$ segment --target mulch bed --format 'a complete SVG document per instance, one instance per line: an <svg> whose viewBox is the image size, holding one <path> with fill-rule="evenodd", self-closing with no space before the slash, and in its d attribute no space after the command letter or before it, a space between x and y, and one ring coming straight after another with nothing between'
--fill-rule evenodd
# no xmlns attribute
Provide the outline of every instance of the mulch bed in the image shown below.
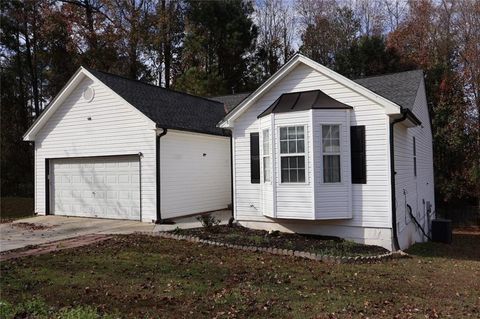
<svg viewBox="0 0 480 319"><path fill-rule="evenodd" d="M178 234L194 236L204 240L209 240L228 244L275 248L309 252L313 253L336 256L370 256L384 254L388 252L385 248L371 245L364 245L341 239L336 237L332 237L276 232L271 232L251 229L240 226L226 226L220 225L207 228L183 229L178 229L171 232Z"/></svg>

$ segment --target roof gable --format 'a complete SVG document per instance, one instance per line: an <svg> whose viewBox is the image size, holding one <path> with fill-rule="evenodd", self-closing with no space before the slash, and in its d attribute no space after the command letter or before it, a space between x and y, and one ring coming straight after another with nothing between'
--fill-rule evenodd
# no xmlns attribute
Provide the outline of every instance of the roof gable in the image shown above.
<svg viewBox="0 0 480 319"><path fill-rule="evenodd" d="M352 80L347 78L324 66L300 54L296 54L271 77L265 82L255 91L229 112L219 124L220 127L233 127L233 121L247 109L256 101L267 92L282 79L290 73L298 65L303 64L320 73L324 76L358 93L368 99L384 107L386 114L391 115L396 114L400 114L402 107L398 104L376 93Z"/></svg>

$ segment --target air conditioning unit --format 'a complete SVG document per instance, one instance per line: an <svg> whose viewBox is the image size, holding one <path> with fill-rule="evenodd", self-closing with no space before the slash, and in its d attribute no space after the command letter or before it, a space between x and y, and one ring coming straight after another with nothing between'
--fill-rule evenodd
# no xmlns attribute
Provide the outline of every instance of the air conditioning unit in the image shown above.
<svg viewBox="0 0 480 319"><path fill-rule="evenodd" d="M450 244L452 241L452 224L451 220L445 219L433 219L432 222L432 241L445 243Z"/></svg>

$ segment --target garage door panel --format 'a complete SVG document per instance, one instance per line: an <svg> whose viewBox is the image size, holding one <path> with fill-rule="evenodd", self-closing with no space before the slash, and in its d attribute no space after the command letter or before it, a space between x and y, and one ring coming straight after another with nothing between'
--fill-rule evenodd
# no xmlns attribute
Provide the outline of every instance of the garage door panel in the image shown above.
<svg viewBox="0 0 480 319"><path fill-rule="evenodd" d="M51 169L51 187L53 214L62 215L140 220L140 171L139 158L134 156L126 157L90 158L52 160Z"/></svg>

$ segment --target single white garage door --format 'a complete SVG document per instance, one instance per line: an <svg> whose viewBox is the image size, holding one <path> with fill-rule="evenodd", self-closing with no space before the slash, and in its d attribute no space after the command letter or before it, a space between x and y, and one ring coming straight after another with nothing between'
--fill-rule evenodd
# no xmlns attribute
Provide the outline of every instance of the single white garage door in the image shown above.
<svg viewBox="0 0 480 319"><path fill-rule="evenodd" d="M138 156L116 156L112 157L101 157L66 159L55 159L50 161L50 201L51 213L55 215L62 215L88 217L120 219L140 220L140 165Z"/></svg>

